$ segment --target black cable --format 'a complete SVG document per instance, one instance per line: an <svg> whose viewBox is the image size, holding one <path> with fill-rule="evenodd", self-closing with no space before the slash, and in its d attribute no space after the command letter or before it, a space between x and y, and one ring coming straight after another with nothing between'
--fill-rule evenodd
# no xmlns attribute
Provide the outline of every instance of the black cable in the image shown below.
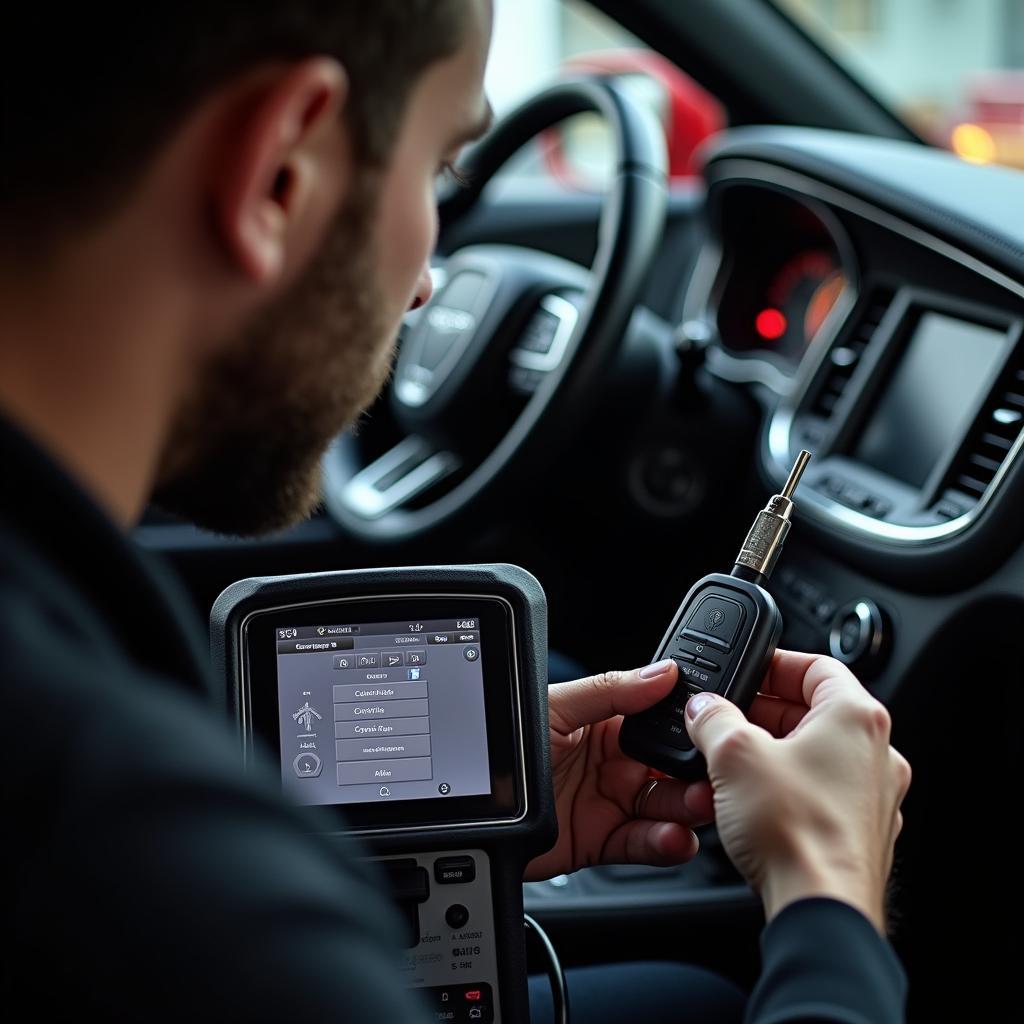
<svg viewBox="0 0 1024 1024"><path fill-rule="evenodd" d="M534 932L545 955L549 980L552 994L555 1024L569 1024L570 1014L567 987L564 973L557 953L548 935L537 921L528 914L524 914L524 927L527 932Z"/></svg>

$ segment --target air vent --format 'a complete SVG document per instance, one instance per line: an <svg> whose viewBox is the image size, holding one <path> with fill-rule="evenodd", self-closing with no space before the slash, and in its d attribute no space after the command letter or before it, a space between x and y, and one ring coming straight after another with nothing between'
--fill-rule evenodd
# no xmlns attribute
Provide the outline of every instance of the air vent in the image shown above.
<svg viewBox="0 0 1024 1024"><path fill-rule="evenodd" d="M945 486L960 492L975 502L982 497L1004 465L1013 446L1024 428L1024 346L1018 346L1018 350L994 389L962 451L954 463Z"/></svg>
<svg viewBox="0 0 1024 1024"><path fill-rule="evenodd" d="M860 310L854 329L841 345L836 345L829 353L824 377L811 409L811 413L826 420L831 416L865 351L894 298L894 290L886 288L875 288L870 292L867 300Z"/></svg>

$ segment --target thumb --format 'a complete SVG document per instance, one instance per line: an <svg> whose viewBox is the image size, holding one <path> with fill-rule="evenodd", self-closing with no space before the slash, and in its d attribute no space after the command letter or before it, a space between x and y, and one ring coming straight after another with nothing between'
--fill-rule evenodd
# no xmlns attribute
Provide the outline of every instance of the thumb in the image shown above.
<svg viewBox="0 0 1024 1024"><path fill-rule="evenodd" d="M582 726L604 721L616 715L634 714L649 708L668 695L677 681L678 671L676 664L670 659L640 669L626 672L613 671L570 682L551 685L548 691L551 728L567 736Z"/></svg>
<svg viewBox="0 0 1024 1024"><path fill-rule="evenodd" d="M711 692L701 692L690 698L685 709L685 723L690 737L695 745L710 761L714 754L715 749L725 737L753 729L740 709L730 701Z"/></svg>

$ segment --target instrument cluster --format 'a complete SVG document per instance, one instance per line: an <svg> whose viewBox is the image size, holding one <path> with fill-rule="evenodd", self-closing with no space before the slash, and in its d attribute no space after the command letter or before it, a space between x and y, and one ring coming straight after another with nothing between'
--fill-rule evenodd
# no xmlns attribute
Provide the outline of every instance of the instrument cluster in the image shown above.
<svg viewBox="0 0 1024 1024"><path fill-rule="evenodd" d="M712 324L718 343L728 354L767 360L788 375L795 371L807 349L844 294L853 287L853 255L841 229L828 212L771 189L736 186L730 190L729 200L720 210L718 233L720 243L717 273L702 316Z"/></svg>

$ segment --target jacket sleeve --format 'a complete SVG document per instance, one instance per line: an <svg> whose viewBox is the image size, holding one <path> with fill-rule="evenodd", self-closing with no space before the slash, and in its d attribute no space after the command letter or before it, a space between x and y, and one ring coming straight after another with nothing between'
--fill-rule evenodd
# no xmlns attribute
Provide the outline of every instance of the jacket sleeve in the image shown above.
<svg viewBox="0 0 1024 1024"><path fill-rule="evenodd" d="M903 1024L907 977L893 950L866 917L847 903L825 898L810 898L788 905L767 926L762 937L763 972L747 1006L746 1024Z"/></svg>
<svg viewBox="0 0 1024 1024"><path fill-rule="evenodd" d="M40 804L37 819L46 832L35 835L37 853L21 884L19 979L25 980L60 952L60 984L50 988L45 1002L104 1020L281 1022L343 1020L348 1024L413 1023L427 1018L417 997L402 986L397 917L371 867L316 833L333 825L313 810L289 806L280 796L280 781L267 759L243 773L236 738L201 706L158 681L141 678L120 686L97 714L95 702L77 702L77 714L63 718L68 727L58 761L62 784L56 806ZM104 680L86 678L81 686L104 687Z"/></svg>

